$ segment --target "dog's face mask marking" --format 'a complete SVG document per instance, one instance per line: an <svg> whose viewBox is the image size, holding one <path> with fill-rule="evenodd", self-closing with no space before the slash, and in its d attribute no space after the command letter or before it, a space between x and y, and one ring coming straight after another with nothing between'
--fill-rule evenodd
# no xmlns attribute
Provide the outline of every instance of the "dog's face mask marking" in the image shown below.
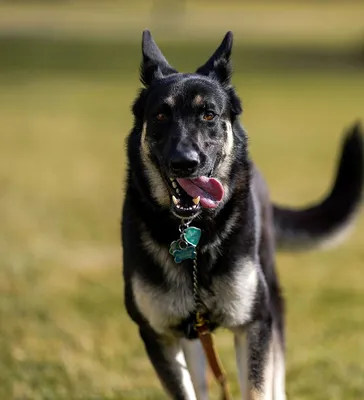
<svg viewBox="0 0 364 400"><path fill-rule="evenodd" d="M141 68L141 80L145 86L133 109L135 116L144 122L144 128L141 140L142 157L152 186L151 191L155 190L154 198L162 205L170 204L171 210L179 218L195 216L205 208L216 209L224 196L224 188L219 176L219 170L226 175L228 163L226 159L232 151L233 143L232 122L241 111L241 105L230 84L230 56L233 37L228 33L219 47L210 59L193 74L180 74L170 66L147 30L143 35L143 60Z"/></svg>

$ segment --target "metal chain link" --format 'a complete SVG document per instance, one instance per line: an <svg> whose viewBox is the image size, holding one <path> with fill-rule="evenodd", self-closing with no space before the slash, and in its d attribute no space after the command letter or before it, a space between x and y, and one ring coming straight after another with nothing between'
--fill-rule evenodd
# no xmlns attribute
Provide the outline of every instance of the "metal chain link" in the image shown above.
<svg viewBox="0 0 364 400"><path fill-rule="evenodd" d="M206 311L206 307L202 301L200 295L199 290L197 262L197 255L196 257L193 261L193 268L192 272L193 284L193 295L195 303L195 312L200 314L205 311ZM183 233L185 229L187 229L192 221L192 219L186 220L187 219L182 219L181 223L179 226L179 231L181 234L181 238L183 241Z"/></svg>
<svg viewBox="0 0 364 400"><path fill-rule="evenodd" d="M184 230L188 228L192 221L192 219L184 219L184 217L181 221L181 224L179 226L179 232L182 234Z"/></svg>
<svg viewBox="0 0 364 400"><path fill-rule="evenodd" d="M197 258L196 257L193 261L193 274L192 272L193 278L193 294L195 302L195 309L196 313L201 313L205 311L206 307L202 301L200 295L199 291L198 278L197 262Z"/></svg>

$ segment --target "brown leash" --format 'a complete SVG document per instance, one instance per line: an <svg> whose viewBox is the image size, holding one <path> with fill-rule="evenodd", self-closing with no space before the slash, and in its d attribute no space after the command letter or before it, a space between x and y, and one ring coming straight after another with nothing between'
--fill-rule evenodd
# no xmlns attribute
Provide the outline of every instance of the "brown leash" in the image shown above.
<svg viewBox="0 0 364 400"><path fill-rule="evenodd" d="M197 330L199 338L201 342L207 359L214 376L218 383L221 389L221 400L231 400L232 398L228 386L226 375L216 349L213 339L212 335L208 327L208 321L204 319L205 318L198 313L196 315L195 329Z"/></svg>

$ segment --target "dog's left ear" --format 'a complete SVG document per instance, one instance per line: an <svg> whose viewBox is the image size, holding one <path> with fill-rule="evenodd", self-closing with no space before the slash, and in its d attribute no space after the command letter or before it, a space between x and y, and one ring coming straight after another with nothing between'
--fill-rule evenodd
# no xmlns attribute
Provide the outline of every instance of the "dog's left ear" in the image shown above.
<svg viewBox="0 0 364 400"><path fill-rule="evenodd" d="M243 112L241 102L234 89L231 84L232 63L230 58L232 49L233 39L233 35L231 31L226 33L226 34L222 42L216 51L204 65L197 69L196 73L210 77L219 81L223 86L229 96L230 102L231 117L234 118Z"/></svg>
<svg viewBox="0 0 364 400"><path fill-rule="evenodd" d="M226 33L226 34L223 40L218 48L215 52L210 58L204 65L197 69L196 73L211 77L216 79L224 86L229 86L232 70L232 66L230 58L232 49L233 39L233 35L231 31Z"/></svg>
<svg viewBox="0 0 364 400"><path fill-rule="evenodd" d="M151 34L149 30L143 31L142 44L142 50L143 58L141 66L141 75L140 80L146 87L150 86L153 81L164 77L177 72L174 68L171 67L166 59L158 47L153 39Z"/></svg>

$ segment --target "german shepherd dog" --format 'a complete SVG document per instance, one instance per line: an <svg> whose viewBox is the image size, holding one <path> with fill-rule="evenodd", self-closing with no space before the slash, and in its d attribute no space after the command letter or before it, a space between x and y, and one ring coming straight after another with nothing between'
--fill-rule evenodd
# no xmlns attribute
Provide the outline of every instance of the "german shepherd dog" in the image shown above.
<svg viewBox="0 0 364 400"><path fill-rule="evenodd" d="M197 273L200 299L206 308L211 331L219 327L228 329L233 333L240 387L244 399L285 400L285 361L284 306L275 265L275 250L284 248L296 250L319 247L337 237L353 222L360 207L363 184L363 141L360 123L354 124L345 135L335 180L331 191L323 201L303 209L286 208L272 204L263 179L249 156L247 135L239 120L242 109L241 102L230 80L232 69L230 58L232 49L232 33L228 32L211 58L194 73L179 73L167 62L148 31L143 31L141 81L143 86L133 105L134 125L127 139L128 170L122 218L123 270L125 285L125 303L128 314L138 327L145 349L167 395L176 400L208 399L208 392L205 374L206 358L193 326L196 308L193 286L192 259L176 263L169 251L170 243L179 238L179 226L189 220L202 232L197 249Z"/></svg>

